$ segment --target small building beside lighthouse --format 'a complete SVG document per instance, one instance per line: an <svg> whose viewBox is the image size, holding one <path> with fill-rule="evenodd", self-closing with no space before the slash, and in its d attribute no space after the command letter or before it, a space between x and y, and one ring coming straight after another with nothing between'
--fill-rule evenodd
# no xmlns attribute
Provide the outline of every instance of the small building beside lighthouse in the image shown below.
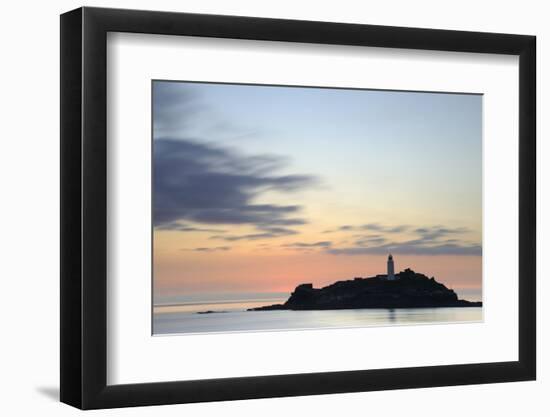
<svg viewBox="0 0 550 417"><path fill-rule="evenodd" d="M387 274L386 279L389 280L396 280L396 278L394 272L394 263L392 254L390 253L388 257L387 264Z"/></svg>

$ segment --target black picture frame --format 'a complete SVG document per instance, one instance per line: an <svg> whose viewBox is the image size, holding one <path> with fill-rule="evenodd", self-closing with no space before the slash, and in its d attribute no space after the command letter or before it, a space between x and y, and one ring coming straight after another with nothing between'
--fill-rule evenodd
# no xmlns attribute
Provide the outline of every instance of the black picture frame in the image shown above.
<svg viewBox="0 0 550 417"><path fill-rule="evenodd" d="M61 353L61 401L82 409L90 409L290 396L534 380L536 376L536 144L535 136L536 76L536 38L532 36L274 19L96 8L84 7L61 15ZM106 270L107 218L107 182L106 41L108 32L122 32L328 44L517 55L519 59L519 354L518 361L490 363L263 376L107 386L107 274Z"/></svg>

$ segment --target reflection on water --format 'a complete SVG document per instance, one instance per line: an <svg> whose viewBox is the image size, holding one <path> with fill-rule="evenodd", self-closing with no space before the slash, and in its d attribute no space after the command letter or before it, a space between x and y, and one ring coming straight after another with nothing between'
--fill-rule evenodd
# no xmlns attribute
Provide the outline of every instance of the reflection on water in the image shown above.
<svg viewBox="0 0 550 417"><path fill-rule="evenodd" d="M245 309L266 305L265 300L241 301L223 302L166 306L158 306L154 308L153 325L154 334L203 333L258 331L314 329L416 324L466 322L477 322L482 321L482 307L452 308L379 309L366 309L311 311L260 311L250 312ZM269 304L279 303L285 300L270 300ZM197 312L207 312L214 311L208 314L197 314Z"/></svg>
<svg viewBox="0 0 550 417"><path fill-rule="evenodd" d="M388 321L391 323L395 323L396 321L395 309L389 309L388 312Z"/></svg>

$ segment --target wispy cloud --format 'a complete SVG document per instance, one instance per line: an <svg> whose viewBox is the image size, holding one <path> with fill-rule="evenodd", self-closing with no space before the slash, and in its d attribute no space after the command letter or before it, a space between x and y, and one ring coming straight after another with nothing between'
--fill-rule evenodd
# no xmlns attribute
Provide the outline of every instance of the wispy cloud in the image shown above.
<svg viewBox="0 0 550 417"><path fill-rule="evenodd" d="M156 227L157 230L168 230L186 232L197 232L218 233L224 233L227 231L220 229L208 228L204 228L192 226L182 223L178 221L173 221L175 222L170 222L162 224Z"/></svg>
<svg viewBox="0 0 550 417"><path fill-rule="evenodd" d="M439 226L435 226L433 227L424 227L415 229L414 232L419 235L420 235L422 239L427 240L432 240L442 238L447 236L452 235L462 234L468 232L468 229L463 227L455 228L450 228Z"/></svg>
<svg viewBox="0 0 550 417"><path fill-rule="evenodd" d="M475 255L479 256L483 253L480 245L439 244L431 245L420 245L416 243L404 242L399 243L394 242L386 245L363 247L336 248L330 249L326 252L336 255L355 255L378 254L386 254L390 252L395 254L412 255Z"/></svg>
<svg viewBox="0 0 550 417"><path fill-rule="evenodd" d="M292 248L324 248L332 246L332 242L328 241L319 241L317 242L310 243L304 242L297 242L285 244L282 244L281 247Z"/></svg>
<svg viewBox="0 0 550 417"><path fill-rule="evenodd" d="M433 226L413 228L409 226L387 226L376 224L367 228L363 226L351 227L345 230L374 230L391 235L405 230L415 238L402 241L390 240L381 234L369 235L356 235L355 246L340 248L330 247L326 252L336 255L350 255L383 254L390 252L398 254L415 255L481 255L482 249L480 244L465 241L459 238L470 230L464 227L452 228L440 226Z"/></svg>
<svg viewBox="0 0 550 417"><path fill-rule="evenodd" d="M228 119L206 100L201 91L201 86L192 83L159 81L153 81L153 101L154 133L155 137L165 137L198 136L212 138L224 138L234 140L244 139L252 136L256 137L263 133L260 128L249 126L249 120L242 120L235 122L232 118Z"/></svg>
<svg viewBox="0 0 550 417"><path fill-rule="evenodd" d="M182 83L154 82L153 87L153 107L154 129L155 136L175 135L178 132L184 131L192 125L192 121L199 115L205 111L205 107L201 104L197 93Z"/></svg>
<svg viewBox="0 0 550 417"><path fill-rule="evenodd" d="M257 228L261 231L258 233L247 234L241 235L214 235L209 238L211 239L215 239L228 241L251 240L267 239L299 234L298 232L292 229L277 227L266 227L260 226Z"/></svg>
<svg viewBox="0 0 550 417"><path fill-rule="evenodd" d="M181 249L186 251L203 252L211 252L224 251L228 251L232 248L228 246L219 246L215 247L200 247L189 249Z"/></svg>
<svg viewBox="0 0 550 417"><path fill-rule="evenodd" d="M355 235L357 239L355 243L360 246L366 246L375 244L382 244L388 241L387 240L386 238L380 235Z"/></svg>
<svg viewBox="0 0 550 417"><path fill-rule="evenodd" d="M404 232L410 229L410 225L396 225L390 226L382 225L378 223L369 223L361 225L343 225L336 228L323 231L322 233L333 233L337 232L358 231L373 231L387 233L399 233Z"/></svg>
<svg viewBox="0 0 550 417"><path fill-rule="evenodd" d="M403 225L385 226L378 223L371 223L360 226L360 229L364 230L368 230L386 233L399 233L407 231L410 227L409 225Z"/></svg>

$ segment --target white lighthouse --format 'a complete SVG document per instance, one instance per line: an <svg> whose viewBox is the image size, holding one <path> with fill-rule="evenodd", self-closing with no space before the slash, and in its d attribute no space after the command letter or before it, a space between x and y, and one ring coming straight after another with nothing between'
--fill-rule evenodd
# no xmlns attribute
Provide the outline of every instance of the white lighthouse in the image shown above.
<svg viewBox="0 0 550 417"><path fill-rule="evenodd" d="M389 254L387 262L387 280L395 280L396 278L394 274L394 264L392 254Z"/></svg>

